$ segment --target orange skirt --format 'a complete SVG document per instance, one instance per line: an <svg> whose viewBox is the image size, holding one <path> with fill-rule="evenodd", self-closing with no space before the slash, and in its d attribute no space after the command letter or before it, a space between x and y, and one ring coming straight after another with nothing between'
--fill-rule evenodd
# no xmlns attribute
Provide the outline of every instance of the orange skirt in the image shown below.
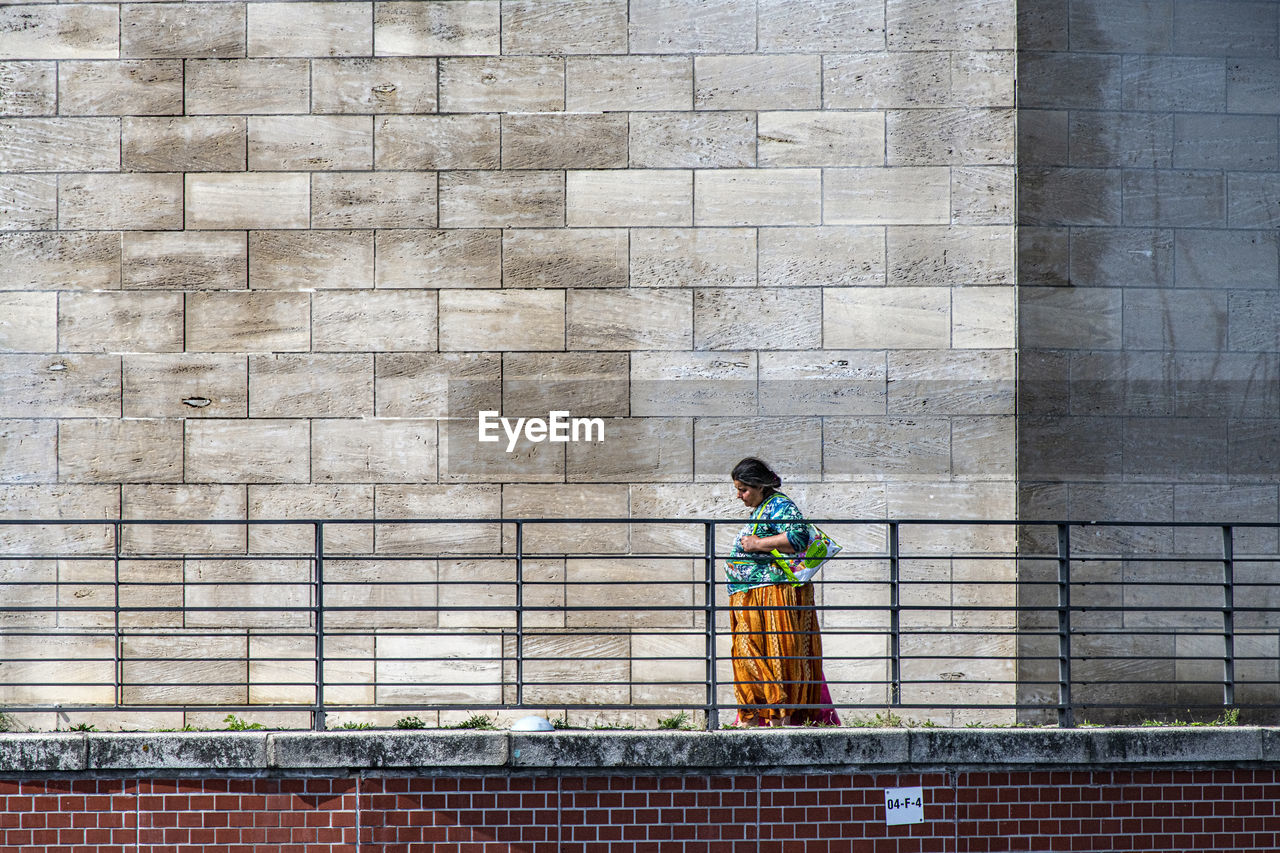
<svg viewBox="0 0 1280 853"><path fill-rule="evenodd" d="M739 722L746 725L763 725L773 723L789 715L794 725L819 717L817 708L805 709L796 706L818 705L825 682L821 664L822 647L814 604L814 589L810 582L797 587L784 583L741 591L730 595L733 666L736 696L739 707Z"/></svg>

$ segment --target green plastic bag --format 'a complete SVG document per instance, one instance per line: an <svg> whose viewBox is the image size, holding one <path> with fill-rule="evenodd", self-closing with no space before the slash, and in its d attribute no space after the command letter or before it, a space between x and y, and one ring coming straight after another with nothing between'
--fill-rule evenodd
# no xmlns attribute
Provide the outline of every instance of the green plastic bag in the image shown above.
<svg viewBox="0 0 1280 853"><path fill-rule="evenodd" d="M774 565L780 569L794 587L812 581L824 564L843 550L841 546L813 524L808 524L810 539L804 554L785 554L775 549L771 551ZM768 502L766 499L757 509L756 516L762 513ZM753 526L753 535L757 535L758 526Z"/></svg>

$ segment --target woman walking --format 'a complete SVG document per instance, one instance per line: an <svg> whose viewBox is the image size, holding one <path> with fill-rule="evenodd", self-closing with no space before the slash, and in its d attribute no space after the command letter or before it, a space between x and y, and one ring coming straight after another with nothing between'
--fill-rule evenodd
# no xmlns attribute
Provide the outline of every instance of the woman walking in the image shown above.
<svg viewBox="0 0 1280 853"><path fill-rule="evenodd" d="M811 529L794 502L778 490L782 480L766 463L750 456L736 465L731 474L737 497L753 511L753 521L739 533L726 567L730 595L733 667L736 696L740 708L736 726L780 726L812 723L839 724L821 669L822 650L811 582L793 586L769 552L802 553L808 547Z"/></svg>

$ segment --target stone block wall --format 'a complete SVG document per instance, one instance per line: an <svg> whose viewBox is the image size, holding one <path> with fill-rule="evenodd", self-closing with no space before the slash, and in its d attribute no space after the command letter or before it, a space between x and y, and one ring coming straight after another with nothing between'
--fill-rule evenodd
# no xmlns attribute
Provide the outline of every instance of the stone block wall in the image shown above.
<svg viewBox="0 0 1280 853"><path fill-rule="evenodd" d="M127 519L581 515L738 517L726 474L738 457L758 453L775 464L813 517L1011 517L1015 509L1014 10L1013 0L712 0L426 0L419 2L12 3L0 7L0 506L6 516ZM128 567L140 582L166 580L164 600L191 606L221 588L199 586L210 570L243 600L264 593L234 583L277 572L286 590L305 579L306 529L193 526L128 528L120 543L127 555L166 557ZM421 533L380 525L331 531L331 548L362 557L351 570L364 579L405 578L379 555L422 557L422 578L447 577L448 551L511 551L495 527ZM479 444L474 416L481 408L521 417L561 409L605 420L605 440L578 444ZM115 545L110 529L0 533L10 556L53 541L65 556L106 557ZM79 563L17 562L4 569L36 601L75 587ZM230 621L226 655L251 674L258 617ZM555 560L537 569L552 578L597 577L631 564ZM598 551L653 552L654 535L637 527ZM884 646L833 633L830 655L861 658ZM183 632L207 630L193 611L156 620ZM941 582L965 571L934 559L922 571ZM854 661L834 664L833 680L861 681ZM883 545L882 533L850 533L870 552ZM700 529L669 536L700 552ZM472 618L470 628L500 632L506 626ZM839 698L865 699L865 688L847 685ZM486 570L510 582L510 562ZM467 587L441 587L463 604ZM997 537L974 548L1010 549ZM574 538L549 552L582 549Z"/></svg>

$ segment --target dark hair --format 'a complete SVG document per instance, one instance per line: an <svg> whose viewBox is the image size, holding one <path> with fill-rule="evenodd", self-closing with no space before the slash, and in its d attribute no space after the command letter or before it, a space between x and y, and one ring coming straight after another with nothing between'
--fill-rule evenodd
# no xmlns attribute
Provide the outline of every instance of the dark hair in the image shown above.
<svg viewBox="0 0 1280 853"><path fill-rule="evenodd" d="M748 457L741 460L733 469L731 475L732 479L753 487L765 487L766 495L781 485L781 478L763 461L754 457Z"/></svg>

